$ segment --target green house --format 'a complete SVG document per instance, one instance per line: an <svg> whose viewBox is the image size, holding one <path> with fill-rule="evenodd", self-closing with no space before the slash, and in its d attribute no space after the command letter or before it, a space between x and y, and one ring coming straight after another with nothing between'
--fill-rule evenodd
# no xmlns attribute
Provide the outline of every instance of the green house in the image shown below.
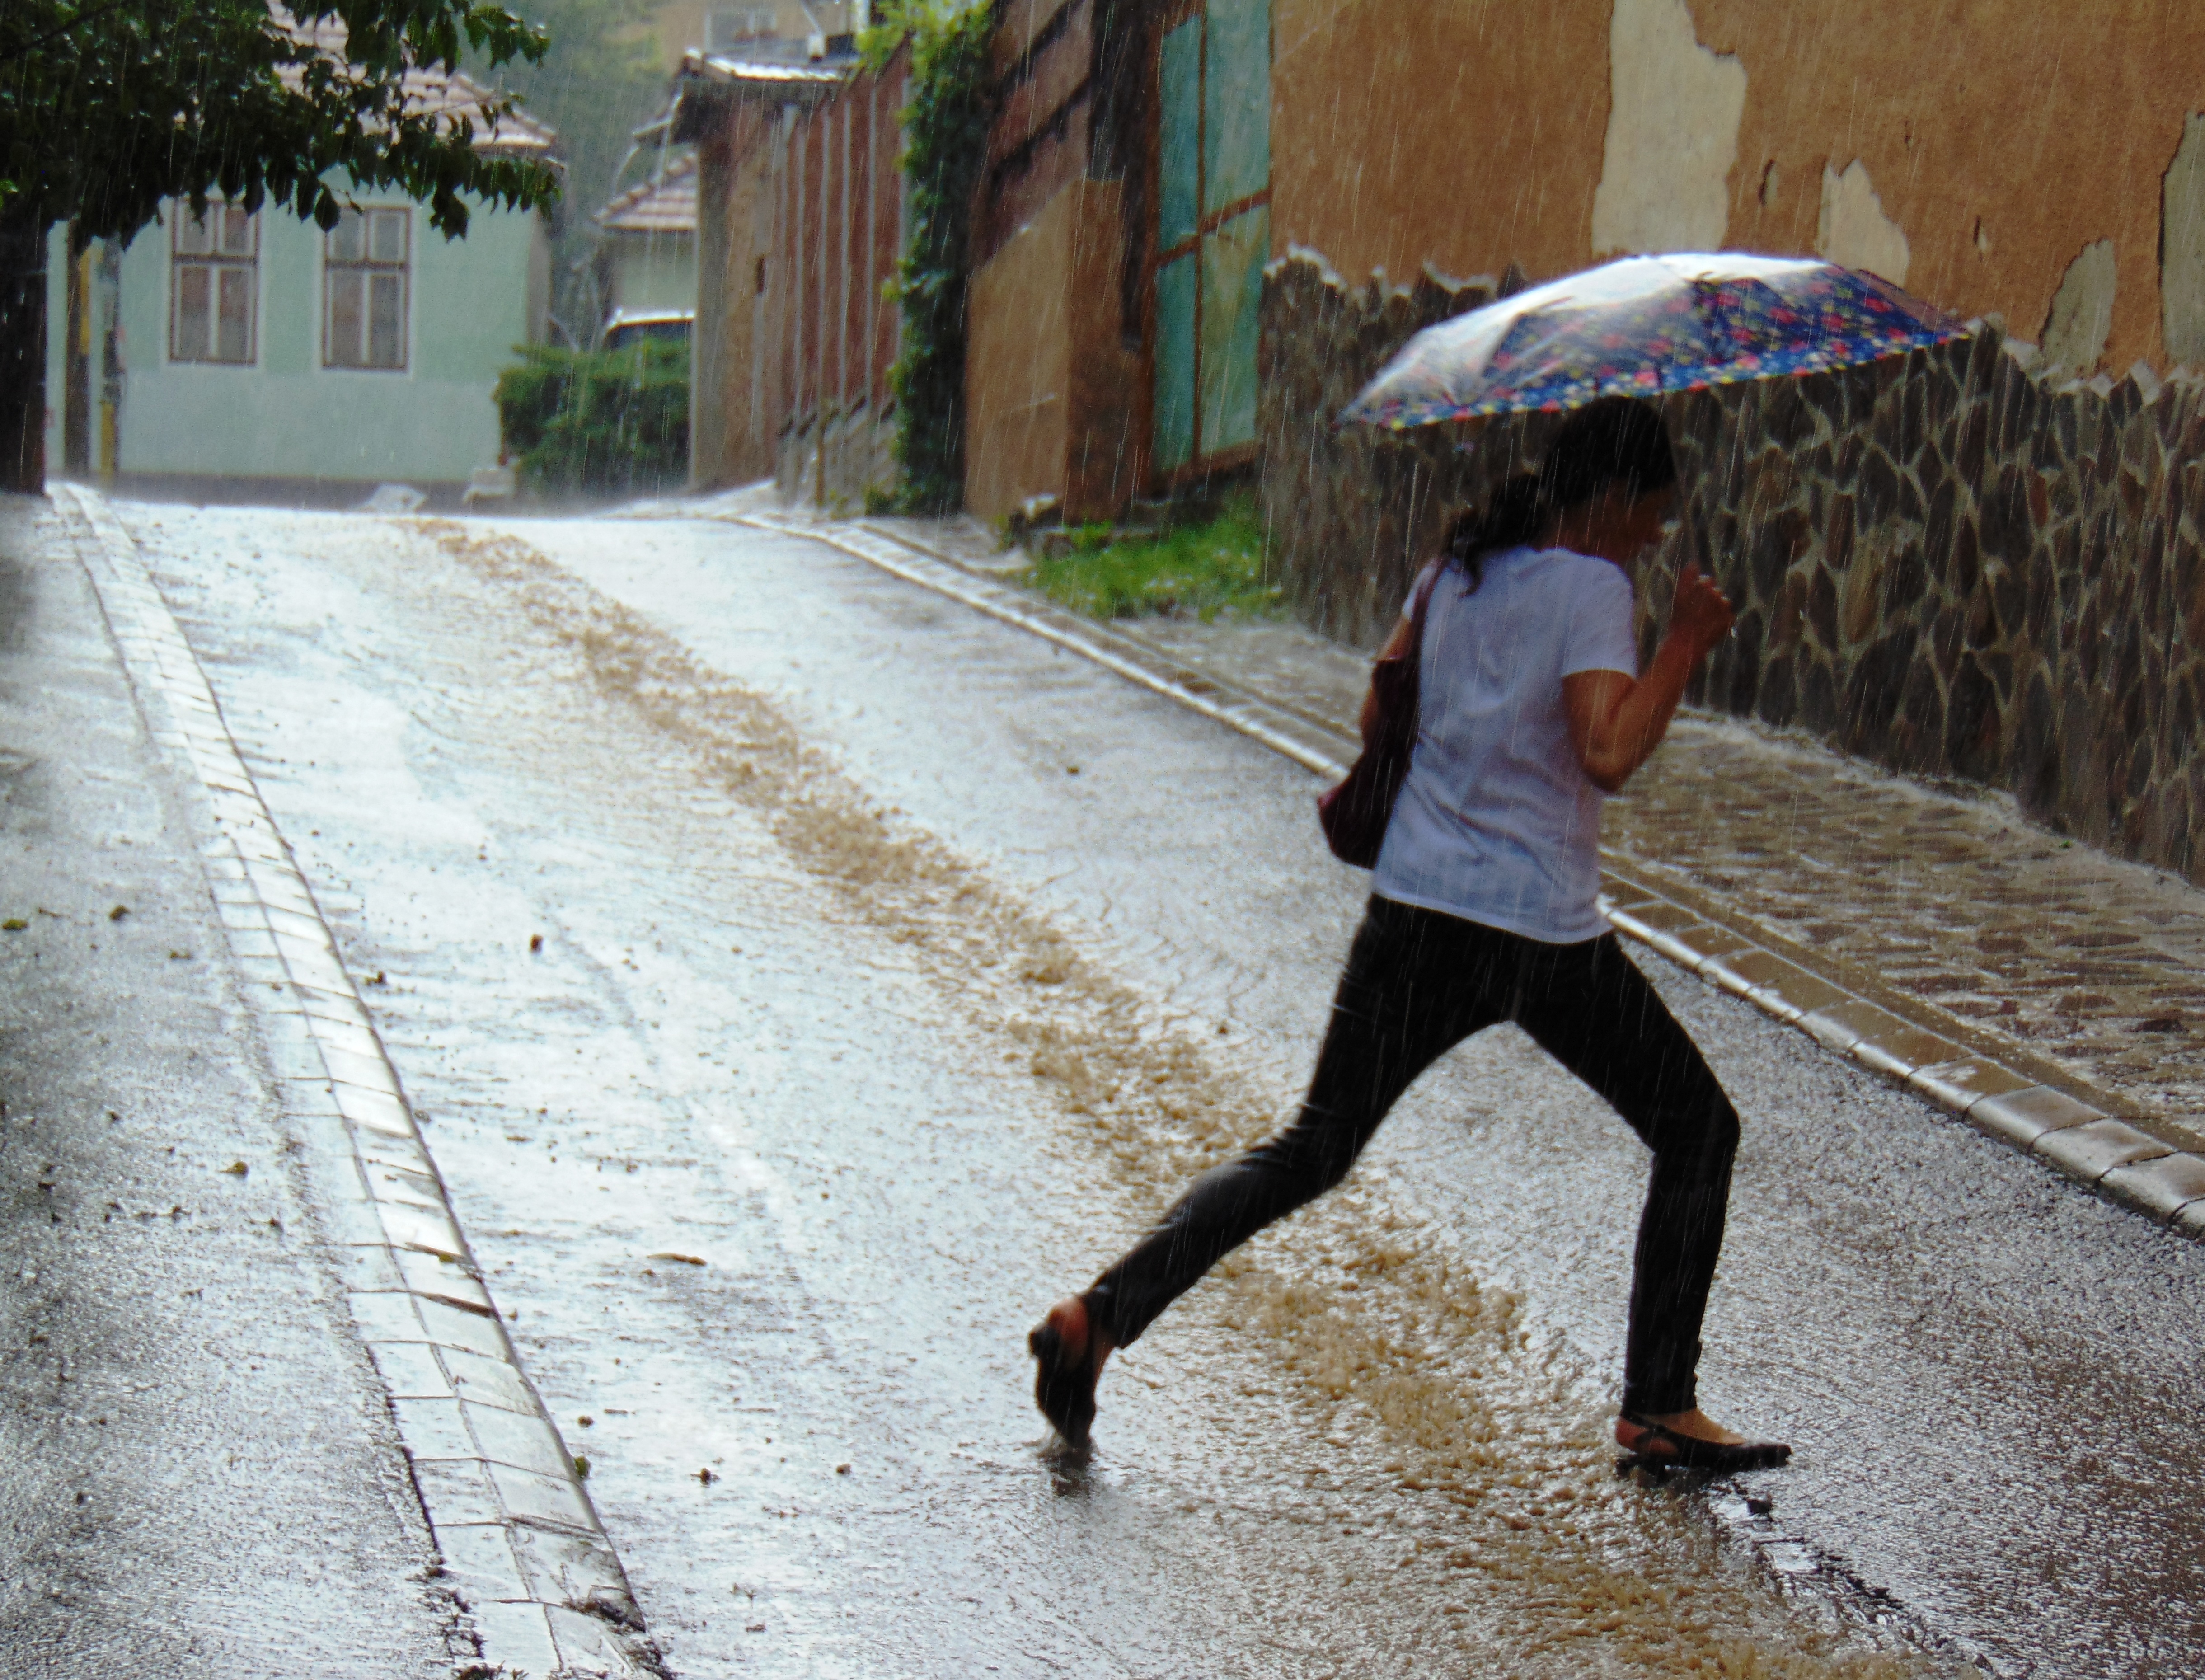
<svg viewBox="0 0 2205 1680"><path fill-rule="evenodd" d="M456 505L473 472L498 464L501 442L492 387L518 345L542 341L547 330L550 276L548 234L539 214L475 209L465 238L449 241L429 225L425 208L396 196L354 192L338 227L326 233L272 204L254 213L217 202L200 218L176 201L126 246L96 246L71 264L58 229L49 263L48 463L63 471L156 496L327 506L354 505L386 484L409 485L437 506ZM483 149L544 155L554 142L550 131L526 119L507 118ZM460 78L437 78L439 92L458 104L483 96Z"/></svg>

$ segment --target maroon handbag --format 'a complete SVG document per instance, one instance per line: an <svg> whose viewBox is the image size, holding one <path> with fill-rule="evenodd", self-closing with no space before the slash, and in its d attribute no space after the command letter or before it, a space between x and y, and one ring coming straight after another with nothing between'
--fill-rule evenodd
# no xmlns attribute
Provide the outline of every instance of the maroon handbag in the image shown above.
<svg viewBox="0 0 2205 1680"><path fill-rule="evenodd" d="M1374 664L1370 684L1377 713L1361 751L1341 782L1317 798L1318 819L1331 851L1344 863L1363 869L1375 868L1391 813L1409 769L1418 731L1420 648L1430 595L1444 567L1429 567L1416 591L1412 607L1412 632L1406 649L1398 656L1379 658Z"/></svg>

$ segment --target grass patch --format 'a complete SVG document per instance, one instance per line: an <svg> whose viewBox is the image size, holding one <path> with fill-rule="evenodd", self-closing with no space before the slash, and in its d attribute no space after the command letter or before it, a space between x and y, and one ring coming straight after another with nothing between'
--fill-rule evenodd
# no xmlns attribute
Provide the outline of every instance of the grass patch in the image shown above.
<svg viewBox="0 0 2205 1680"><path fill-rule="evenodd" d="M1272 619L1284 614L1283 591L1266 579L1269 541L1252 493L1231 497L1214 520L1151 536L1128 536L1113 542L1109 525L1087 525L1071 531L1073 549L1069 555L1037 559L1022 576L1025 584L1068 608L1102 619L1163 615L1198 617L1206 623L1223 615Z"/></svg>

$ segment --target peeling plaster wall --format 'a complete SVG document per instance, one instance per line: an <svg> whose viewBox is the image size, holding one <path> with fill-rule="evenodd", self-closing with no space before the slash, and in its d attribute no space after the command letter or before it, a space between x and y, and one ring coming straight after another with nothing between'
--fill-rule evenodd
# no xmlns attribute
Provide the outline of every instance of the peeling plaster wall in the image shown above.
<svg viewBox="0 0 2205 1680"><path fill-rule="evenodd" d="M1855 158L1841 174L1826 163L1815 250L1828 259L1869 271L1902 287L1905 284L1911 253L1905 231L1887 217L1864 163Z"/></svg>
<svg viewBox="0 0 2205 1680"><path fill-rule="evenodd" d="M1747 74L1736 58L1716 54L1698 43L1685 0L1614 0L1609 33L1610 109L1604 140L1602 171L1591 208L1591 246L1594 253L1715 250L1724 244L1729 213L1729 182L1747 91Z"/></svg>
<svg viewBox="0 0 2205 1680"><path fill-rule="evenodd" d="M1891 0L1691 0L1702 41L1738 56L1750 82L1733 181L1730 237L1736 245L1774 251L1813 249L1824 169L1862 163L1911 248L1906 286L1964 318L2000 314L2024 335L2038 329L2071 264L2086 244L2111 240L2118 278L2103 361L2119 370L2141 359L2164 366L2158 267L2162 178L2198 98L2197 67L2205 62L2205 8L2142 0L2099 0L2083 11L1973 4L1929 10ZM1761 175L1772 163L1781 186L1765 206L1756 200Z"/></svg>
<svg viewBox="0 0 2205 1680"><path fill-rule="evenodd" d="M2148 0L2097 0L2080 27L2042 0L2026 9L1974 3L1927 11L1911 0L1455 0L1412 7L1394 0L1275 0L1273 252L1297 244L1323 251L1344 276L1499 273L1513 260L1538 280L1586 265L1611 246L1690 241L1805 254L1822 242L1825 179L1837 176L1837 223L1850 230L1868 209L1905 240L1905 286L1964 318L1999 313L2023 335L2039 330L2071 264L2087 244L2110 240L2117 271L2104 361L2118 370L2140 359L2166 365L2160 284L2162 185L2201 99L2196 68L2205 63L2205 8ZM2196 151L2166 183L2179 205L2197 203ZM1708 179L1726 176L1727 211L1718 217L1703 202ZM1664 211L1647 182L1673 185L1677 203ZM1895 246L1870 240L1876 264L1896 264ZM1625 156L1625 136L1637 136L1643 159ZM1684 112L1667 130L1650 112Z"/></svg>
<svg viewBox="0 0 2205 1680"><path fill-rule="evenodd" d="M2103 356L2111 329L2116 295L2117 267L2111 241L2101 240L2086 246L2069 266L2053 300L2041 335L2041 350L2046 368L2083 377L2094 373Z"/></svg>
<svg viewBox="0 0 2205 1680"><path fill-rule="evenodd" d="M1299 243L1321 249L1352 276L1379 270L1410 280L1428 263L1449 274L1500 269L1512 257L1538 275L1561 274L1589 261L1590 219L1608 120L1610 8L1606 0L1450 0L1406 7L1400 0L1274 0L1272 252Z"/></svg>
<svg viewBox="0 0 2205 1680"><path fill-rule="evenodd" d="M2162 182L2162 234L2160 252L2162 329L2166 357L2170 363L2205 366L2205 115L2192 113L2185 119L2181 143Z"/></svg>

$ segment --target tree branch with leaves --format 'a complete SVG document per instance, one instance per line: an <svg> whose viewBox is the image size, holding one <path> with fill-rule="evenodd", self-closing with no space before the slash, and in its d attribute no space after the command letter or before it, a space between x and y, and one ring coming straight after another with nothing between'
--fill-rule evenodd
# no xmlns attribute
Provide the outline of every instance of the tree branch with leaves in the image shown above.
<svg viewBox="0 0 2205 1680"><path fill-rule="evenodd" d="M431 223L451 238L465 234L472 206L536 209L557 196L558 174L547 159L487 145L518 110L513 97L474 90L459 99L425 98L421 74L452 78L467 54L493 65L542 59L547 39L509 11L477 0L350 0L284 13L253 0L10 0L0 9L0 487L39 489L44 425L45 248L52 227L70 223L78 249L93 238L131 239L173 198L200 211L216 197L256 210L270 202L327 229L336 226L350 191L398 191L427 205Z"/></svg>

